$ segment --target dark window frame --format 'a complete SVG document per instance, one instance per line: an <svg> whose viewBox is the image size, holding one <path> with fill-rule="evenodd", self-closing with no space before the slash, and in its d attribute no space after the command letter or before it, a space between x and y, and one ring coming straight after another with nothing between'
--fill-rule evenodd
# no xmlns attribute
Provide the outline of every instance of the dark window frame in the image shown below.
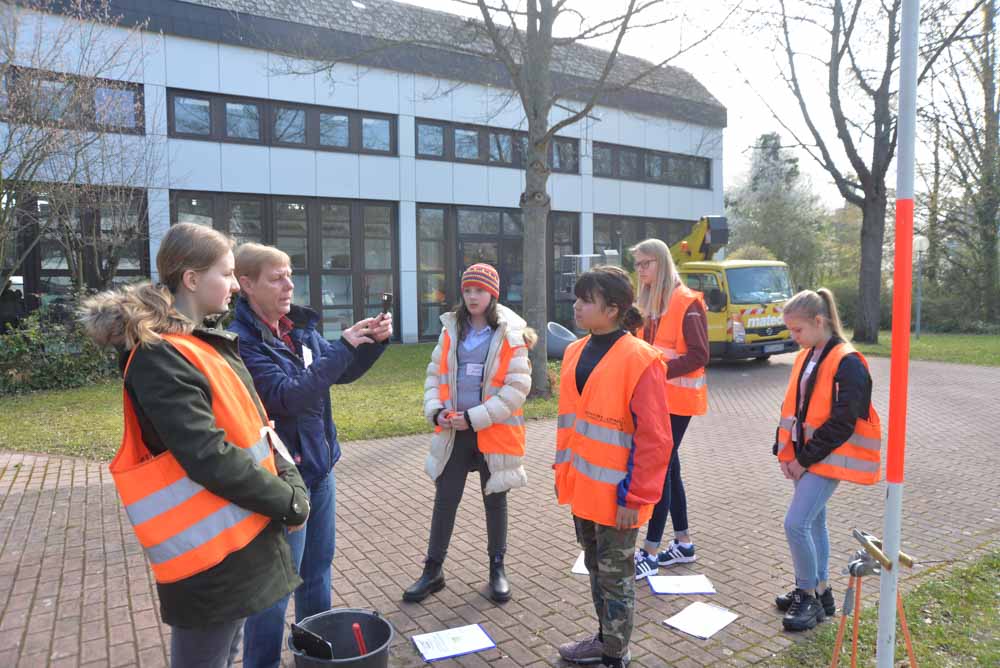
<svg viewBox="0 0 1000 668"><path fill-rule="evenodd" d="M143 230L139 240L141 247L138 255L139 269L130 269L116 268L115 279L134 279L149 278L151 269L151 261L149 243L149 209L148 194L142 193L137 189L135 197L138 204L140 224ZM70 268L62 269L43 268L42 264L41 243L36 243L34 248L27 254L21 266L21 272L24 277L24 294L41 293L41 285L44 280L51 278L73 278ZM93 202L81 207L80 218L81 225L86 226L95 234L101 235L100 202ZM84 254L84 280L90 286L96 285L96 264L101 260L90 252ZM29 194L23 205L30 208L37 206L37 200L43 195ZM29 241L25 238L15 241L20 243Z"/></svg>
<svg viewBox="0 0 1000 668"><path fill-rule="evenodd" d="M211 201L213 228L229 234L229 219L230 203L235 200L255 200L261 203L261 243L274 246L277 241L277 208L280 203L305 203L307 229L306 270L299 270L294 276L305 278L309 285L310 307L319 314L321 329L324 310L334 310L339 307L324 308L322 304L322 275L345 275L351 277L353 323L363 318L366 306L364 302L364 278L366 274L391 274L391 285L395 295L400 295L400 250L399 201L237 193L191 190L170 190L170 225L177 224L179 198L194 197ZM324 269L323 262L321 208L323 204L345 205L350 207L351 268ZM391 240L390 247L392 268L388 270L366 270L364 263L364 228L363 211L366 206L386 207L389 211ZM393 315L395 321L400 323L400 306L398 297L394 300ZM397 327L393 339L401 340L401 328Z"/></svg>
<svg viewBox="0 0 1000 668"><path fill-rule="evenodd" d="M146 128L144 86L139 83L96 77L90 77L54 72L15 65L8 65L4 69L5 108L0 108L0 122L9 119L5 106L10 103L10 92L19 77L31 75L41 80L77 85L77 82L86 81L91 92L85 108L76 111L89 117L89 121L78 124L61 122L55 119L37 119L32 122L41 127L75 127L104 133L146 135ZM97 111L93 94L100 86L115 90L129 90L136 96L135 115L135 127L100 123L96 120Z"/></svg>
<svg viewBox="0 0 1000 668"><path fill-rule="evenodd" d="M690 188L701 190L712 190L712 158L668 152L603 142L594 142L594 153L600 149L608 150L611 154L611 173L598 173L595 160L592 165L593 176L597 177ZM672 176L669 164L670 159L689 161L701 163L704 170L705 185L698 185L685 182ZM621 176L621 155L623 150L637 152L639 156L638 177ZM653 156L660 158L662 166L662 175L659 179L649 176L647 168L648 158Z"/></svg>
<svg viewBox="0 0 1000 668"><path fill-rule="evenodd" d="M439 203L421 202L416 205L416 212L418 316L418 339L422 341L435 340L439 334L436 330L431 334L424 334L428 324L425 320L424 307L440 305L446 311L459 302L460 272L462 264L460 241L496 242L501 264L505 251L504 246L516 240L523 242L523 231L518 234L504 232L504 214L522 213L520 208L461 205L450 203ZM444 232L444 249L445 299L442 303L426 302L420 299L421 274L437 274L441 271L421 271L420 242L420 211L426 209L443 210ZM572 243L575 253L579 253L580 243L579 225L581 213L569 211L551 211L550 223L547 227L546 246L552 265L545 280L549 296L549 320L554 319L556 306L554 276L554 244L552 218L556 216L572 216L576 220L572 226ZM458 230L458 209L496 212L500 214L500 228L496 234L460 234ZM501 293L505 296L510 286L505 272L501 271Z"/></svg>
<svg viewBox="0 0 1000 668"><path fill-rule="evenodd" d="M298 149L328 152L398 157L398 116L379 112L325 106L262 98L212 93L176 88L167 88L168 137L211 142ZM187 97L209 101L210 132L206 135L177 132L173 100L178 97ZM258 140L227 136L225 103L257 104L260 114L260 136ZM277 141L274 125L279 107L305 111L304 143ZM348 117L348 147L321 143L320 128L320 114L340 115ZM390 150L386 151L364 148L362 141L362 123L365 118L377 119L387 121L389 125Z"/></svg>
<svg viewBox="0 0 1000 668"><path fill-rule="evenodd" d="M446 121L432 118L417 117L414 122L414 155L416 159L479 165L523 170L526 166L526 157L522 148L522 143L527 137L527 133L515 129ZM549 168L552 173L573 174L580 175L580 139L559 135L549 142L548 153ZM474 159L456 157L454 133L458 129L476 131L478 135L479 158ZM420 129L422 125L432 126L442 128L443 136L443 155L433 155L420 152ZM511 162L492 160L490 156L490 133L507 135L511 137ZM575 147L575 170L563 168L557 169L553 167L553 157L556 143L572 143Z"/></svg>

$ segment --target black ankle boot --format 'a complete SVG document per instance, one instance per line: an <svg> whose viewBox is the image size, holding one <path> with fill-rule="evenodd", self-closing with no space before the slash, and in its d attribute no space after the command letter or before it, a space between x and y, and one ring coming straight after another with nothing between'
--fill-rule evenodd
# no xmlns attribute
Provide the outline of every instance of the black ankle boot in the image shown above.
<svg viewBox="0 0 1000 668"><path fill-rule="evenodd" d="M500 554L492 557L490 563L490 591L492 600L502 603L510 600L511 596L509 583L505 574L504 565L504 556Z"/></svg>
<svg viewBox="0 0 1000 668"><path fill-rule="evenodd" d="M445 584L445 580L441 563L428 559L425 563L424 570L420 578L403 593L403 600L409 602L419 602L427 598L430 594L435 593L444 588Z"/></svg>

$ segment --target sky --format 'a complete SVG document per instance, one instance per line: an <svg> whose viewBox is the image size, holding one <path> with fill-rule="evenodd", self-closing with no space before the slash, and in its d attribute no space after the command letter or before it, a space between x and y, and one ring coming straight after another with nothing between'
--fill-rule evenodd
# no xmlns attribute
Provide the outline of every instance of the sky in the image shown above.
<svg viewBox="0 0 1000 668"><path fill-rule="evenodd" d="M796 132L803 133L804 126L797 104L779 76L778 52L772 33L751 27L752 21L742 9L749 7L752 0L742 4L737 0L709 0L701 3L669 2L667 6L681 8L685 15L667 24L635 31L627 35L622 46L623 52L655 62L690 47L670 63L690 72L727 108L728 123L724 136L724 185L727 190L745 178L750 162L752 146L760 134L774 131L781 132L784 143L793 144L794 140L775 118L771 108ZM829 175L804 151L795 148L801 169L822 201L829 207L841 207L842 200ZM620 13L625 5L624 0L570 0L568 5L584 14L590 21ZM479 9L451 0L401 0L407 3L479 18ZM827 108L820 77L806 76L809 97L823 102L820 113ZM577 28L577 19L567 18L555 28L566 33ZM814 37L801 28L792 40L807 44ZM610 48L612 37L587 43L600 48ZM730 16L730 11L738 4L741 9ZM836 141L831 129L828 136Z"/></svg>

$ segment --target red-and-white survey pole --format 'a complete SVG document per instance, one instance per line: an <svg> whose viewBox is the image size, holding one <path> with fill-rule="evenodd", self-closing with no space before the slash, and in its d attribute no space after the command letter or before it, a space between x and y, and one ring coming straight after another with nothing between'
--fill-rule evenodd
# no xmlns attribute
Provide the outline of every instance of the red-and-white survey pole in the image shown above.
<svg viewBox="0 0 1000 668"><path fill-rule="evenodd" d="M919 0L903 0L900 31L900 82L898 118L897 189L893 294L890 396L886 478L887 484L883 531L883 550L893 564L891 569L882 569L880 584L879 622L877 645L877 668L892 668L894 661L896 622L896 605L900 564L901 524L907 413L911 310L916 104L919 12Z"/></svg>

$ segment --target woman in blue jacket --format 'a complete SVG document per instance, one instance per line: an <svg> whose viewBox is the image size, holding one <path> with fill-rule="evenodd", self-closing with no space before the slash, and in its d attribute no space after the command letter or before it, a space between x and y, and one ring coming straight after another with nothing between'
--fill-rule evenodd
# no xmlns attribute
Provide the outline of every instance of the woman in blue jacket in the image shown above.
<svg viewBox="0 0 1000 668"><path fill-rule="evenodd" d="M314 310L291 304L294 286L289 255L273 247L250 243L239 246L236 255L236 274L243 290L230 330L239 335L239 351L276 430L287 447L310 492L311 515L302 529L287 536L303 582L295 592L295 613L296 621L331 608L331 564L335 549L335 480L332 468L341 455L328 391L332 384L347 384L361 377L380 356L392 334L391 313L365 319L344 331L340 340L330 343L315 329L320 317ZM279 666L287 598L246 620L243 664L248 667Z"/></svg>

